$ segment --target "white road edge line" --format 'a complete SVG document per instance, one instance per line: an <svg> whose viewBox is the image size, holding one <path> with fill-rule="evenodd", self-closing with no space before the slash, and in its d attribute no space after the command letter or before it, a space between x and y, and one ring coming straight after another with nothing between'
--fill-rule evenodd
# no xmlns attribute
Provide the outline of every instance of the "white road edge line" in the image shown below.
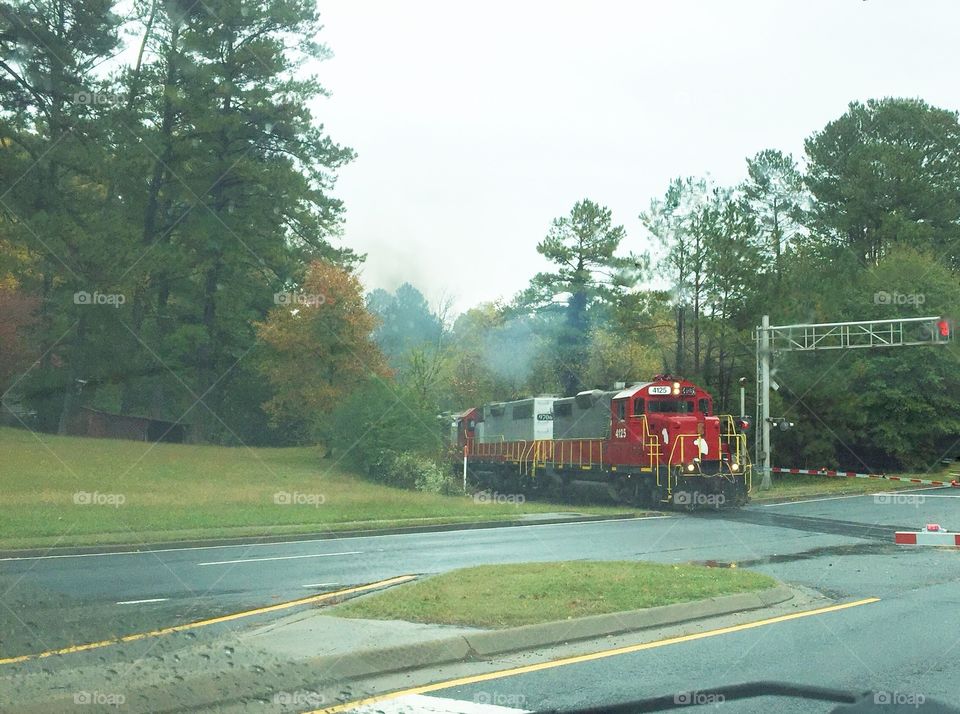
<svg viewBox="0 0 960 714"><path fill-rule="evenodd" d="M131 555L146 555L158 553L230 548L275 547L299 544L324 542L330 540L342 540L372 538L391 538L418 535L445 534L452 531L425 531L417 533L401 533L362 535L356 535L328 538L314 538L289 541L203 546L192 546L177 548L164 548L96 553L60 554L37 556L6 557L0 558L0 562L92 557ZM672 515L659 515L630 518L618 518L583 521L522 525L501 526L473 529L458 529L456 533L474 533L490 530L501 530L517 528L527 528L603 524L662 519L676 517Z"/></svg>
<svg viewBox="0 0 960 714"><path fill-rule="evenodd" d="M939 498L956 499L960 498L960 495L939 494L915 494L924 498ZM902 494L907 492L901 491L895 491L893 492L885 492L888 493L900 493ZM909 492L907 495L916 495Z"/></svg>
<svg viewBox="0 0 960 714"><path fill-rule="evenodd" d="M123 601L119 601L115 603L118 605L129 605L149 603L162 602L169 600L169 598L152 598L150 599L146 599Z"/></svg>
<svg viewBox="0 0 960 714"><path fill-rule="evenodd" d="M301 555L242 559L221 561L203 562L196 565L203 566L233 564L255 562L283 560L340 556L362 554L359 550L350 552L328 553Z"/></svg>
<svg viewBox="0 0 960 714"><path fill-rule="evenodd" d="M338 585L340 583L332 582L329 583L305 584L301 586L305 588L311 588L326 587Z"/></svg>

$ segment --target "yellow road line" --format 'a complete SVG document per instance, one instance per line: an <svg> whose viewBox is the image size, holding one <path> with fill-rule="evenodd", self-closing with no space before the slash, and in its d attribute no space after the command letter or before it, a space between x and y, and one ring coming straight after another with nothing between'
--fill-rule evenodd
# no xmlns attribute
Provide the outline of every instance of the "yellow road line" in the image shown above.
<svg viewBox="0 0 960 714"><path fill-rule="evenodd" d="M502 678L514 676L651 649L718 636L792 620L846 609L876 602L880 599L873 597L847 603L829 606L701 632L607 650L508 669L454 679L393 692L314 711L309 714L333 714L347 711L361 706L374 704L403 696L430 692Z"/></svg>
<svg viewBox="0 0 960 714"><path fill-rule="evenodd" d="M16 663L58 655L68 654L175 633L261 614L279 611L307 604L322 602L344 596L408 582L417 577L413 575L403 575L371 583L284 602L209 619L192 622L80 645L75 645L42 652L0 659L0 665Z"/></svg>

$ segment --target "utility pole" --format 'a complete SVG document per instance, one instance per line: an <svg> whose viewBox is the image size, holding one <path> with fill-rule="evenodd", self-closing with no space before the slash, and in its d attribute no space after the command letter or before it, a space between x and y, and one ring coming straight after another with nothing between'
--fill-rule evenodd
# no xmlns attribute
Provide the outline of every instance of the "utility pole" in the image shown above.
<svg viewBox="0 0 960 714"><path fill-rule="evenodd" d="M760 382L758 396L762 394L761 412L759 416L762 432L761 448L762 452L762 473L761 490L769 490L771 486L770 412L770 324L768 315L763 315L761 324L759 346L760 370Z"/></svg>

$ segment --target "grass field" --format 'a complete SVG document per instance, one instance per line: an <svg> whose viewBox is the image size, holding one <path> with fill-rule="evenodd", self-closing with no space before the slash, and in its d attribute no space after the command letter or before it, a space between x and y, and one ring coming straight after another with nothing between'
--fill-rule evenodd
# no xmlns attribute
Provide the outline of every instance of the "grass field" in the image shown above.
<svg viewBox="0 0 960 714"><path fill-rule="evenodd" d="M317 448L256 449L146 443L130 441L53 436L0 427L0 548L16 548L117 543L140 543L198 538L303 533L338 530L512 519L527 513L566 511L606 514L632 512L622 507L572 506L541 502L509 503L475 503L471 497L443 496L388 488L363 480L322 456Z"/></svg>
<svg viewBox="0 0 960 714"><path fill-rule="evenodd" d="M388 488L363 480L336 463L324 458L317 448L256 449L164 444L54 436L0 427L0 549L117 543L140 543L214 537L277 535L324 531L512 519L524 514L563 511L602 514L637 512L627 507L559 504L536 501L476 504L471 497L442 496ZM863 493L911 486L892 482L801 476L776 476L772 491L753 491L754 501L822 494Z"/></svg>
<svg viewBox="0 0 960 714"><path fill-rule="evenodd" d="M348 602L332 609L329 613L336 616L376 619L392 619L419 622L495 628L508 627L645 608L773 587L777 582L768 576L745 570L636 562L576 562L489 565L457 570Z"/></svg>

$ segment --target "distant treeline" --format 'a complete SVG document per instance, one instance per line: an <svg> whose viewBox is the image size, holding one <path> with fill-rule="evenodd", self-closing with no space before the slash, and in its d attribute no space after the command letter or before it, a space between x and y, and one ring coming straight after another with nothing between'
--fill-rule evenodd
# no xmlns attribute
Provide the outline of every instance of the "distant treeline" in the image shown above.
<svg viewBox="0 0 960 714"><path fill-rule="evenodd" d="M449 305L430 305L414 286L365 294L354 272L364 258L338 243L343 207L333 193L335 174L354 154L328 136L311 109L325 89L302 68L328 51L313 41L320 28L314 1L296 0L119 3L108 0L0 2L0 383L6 420L41 430L63 431L82 405L185 423L194 440L241 444L329 443L343 458L373 469L385 453L439 449L439 412L534 393L566 394L668 371L699 381L714 391L719 410L735 411L737 378L755 374L752 329L766 313L777 323L960 314L960 126L957 114L912 98L859 102L806 140L802 158L769 149L747 159L742 184L720 187L701 177L678 177L655 200L637 197L638 228L631 239L601 203L585 198L529 239L552 266L516 296L453 316ZM781 462L791 466L921 468L934 464L960 434L958 359L952 346L774 356L778 392L771 410L798 425L775 439Z"/></svg>

